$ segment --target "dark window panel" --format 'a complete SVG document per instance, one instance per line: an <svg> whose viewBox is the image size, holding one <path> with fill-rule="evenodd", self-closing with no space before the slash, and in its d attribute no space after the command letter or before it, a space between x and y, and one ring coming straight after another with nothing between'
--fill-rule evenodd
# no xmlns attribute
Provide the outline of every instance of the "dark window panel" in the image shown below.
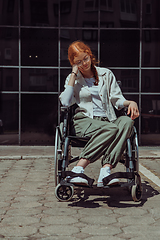
<svg viewBox="0 0 160 240"><path fill-rule="evenodd" d="M18 109L19 103L18 94L1 94L0 92L0 145L16 145L19 143L18 130L18 122L19 124L18 115Z"/></svg>
<svg viewBox="0 0 160 240"><path fill-rule="evenodd" d="M0 68L0 91L18 91L19 89L19 73L18 69L10 68Z"/></svg>
<svg viewBox="0 0 160 240"><path fill-rule="evenodd" d="M143 12L142 19L143 27L146 28L160 28L160 1L158 0L154 0L150 1L146 0L143 0L143 5L142 14Z"/></svg>
<svg viewBox="0 0 160 240"><path fill-rule="evenodd" d="M138 67L139 65L139 42L140 40L139 31L123 30L119 31L105 30L101 30L101 39L100 37L101 44L100 48L101 64L102 66L109 67L113 66L116 67L116 66L121 67Z"/></svg>
<svg viewBox="0 0 160 240"><path fill-rule="evenodd" d="M18 0L0 0L0 25L18 25Z"/></svg>
<svg viewBox="0 0 160 240"><path fill-rule="evenodd" d="M140 1L136 0L118 0L120 1L114 0L109 0L107 1L103 0L105 1L100 1L100 15L101 27L111 28L115 27L116 28L138 28L140 25Z"/></svg>
<svg viewBox="0 0 160 240"><path fill-rule="evenodd" d="M93 30L87 29L88 30L83 30L82 35L83 33L82 37L83 41L89 42L88 41L90 42L93 41L91 42L98 41L98 31L97 30Z"/></svg>
<svg viewBox="0 0 160 240"><path fill-rule="evenodd" d="M21 42L22 50L22 57L21 55L22 61L22 65L27 66L25 65L32 66L57 66L58 64L58 30L52 29L22 29L21 32L21 38L22 44Z"/></svg>
<svg viewBox="0 0 160 240"><path fill-rule="evenodd" d="M9 28L5 27L7 28L0 28L0 61L0 65L14 65L14 66L18 65L18 29L16 28Z"/></svg>
<svg viewBox="0 0 160 240"><path fill-rule="evenodd" d="M39 25L44 24L44 25L49 23L48 14L48 1L40 0L36 1L38 0L32 0L30 1L31 13L31 19L32 25Z"/></svg>
<svg viewBox="0 0 160 240"><path fill-rule="evenodd" d="M58 26L58 0L49 0L51 1L43 0L21 0L20 4L21 14L21 25L24 26L43 26L43 27L47 26L51 26L55 27Z"/></svg>
<svg viewBox="0 0 160 240"><path fill-rule="evenodd" d="M58 95L40 95L38 94L34 95L22 94L22 102L21 106L22 114L22 131L21 133L22 145L53 145L54 143L54 139L55 129L57 125L58 113Z"/></svg>
<svg viewBox="0 0 160 240"><path fill-rule="evenodd" d="M71 72L71 69L61 69L60 74L60 90L61 92L64 91L64 86L66 78Z"/></svg>
<svg viewBox="0 0 160 240"><path fill-rule="evenodd" d="M142 111L141 115L142 119L141 124L142 122L141 129L141 133L142 145L159 145L160 143L160 96L152 95L145 95L147 96L142 96Z"/></svg>
<svg viewBox="0 0 160 240"><path fill-rule="evenodd" d="M160 65L160 49L159 45L160 39L160 30L144 30L143 33L143 37L142 54L142 66L147 67L159 67Z"/></svg>
<svg viewBox="0 0 160 240"><path fill-rule="evenodd" d="M138 92L139 90L139 72L138 70L130 69L121 69L117 70L112 70L112 71L114 74L116 78L116 80L121 82L121 88L122 92Z"/></svg>
<svg viewBox="0 0 160 240"><path fill-rule="evenodd" d="M22 69L22 91L28 91L45 92L57 92L58 90L58 70L44 69L37 69L31 68L33 69Z"/></svg>
<svg viewBox="0 0 160 240"><path fill-rule="evenodd" d="M145 69L147 70L142 70L142 92L158 92L156 93L160 92L160 70L156 69L158 70L153 70L149 69L151 70Z"/></svg>
<svg viewBox="0 0 160 240"><path fill-rule="evenodd" d="M92 1L88 0L74 1L76 0L68 1L60 1L60 23L62 27L66 27L64 26L71 27L83 27L84 24L83 23L89 20L92 22L96 22L97 24L95 25L98 25L98 1L94 0Z"/></svg>

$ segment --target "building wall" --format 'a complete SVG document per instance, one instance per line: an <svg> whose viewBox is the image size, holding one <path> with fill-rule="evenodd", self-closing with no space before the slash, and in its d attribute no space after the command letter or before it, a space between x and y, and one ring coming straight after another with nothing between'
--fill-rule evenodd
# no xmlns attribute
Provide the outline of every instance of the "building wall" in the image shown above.
<svg viewBox="0 0 160 240"><path fill-rule="evenodd" d="M90 45L93 52L99 62L99 66L108 67L113 71L117 79L122 82L122 90L126 98L134 100L138 103L141 114L135 123L139 136L139 143L142 145L160 145L160 109L160 0L0 0L0 145L54 145L55 126L60 122L60 104L58 100L58 96L63 89L65 79L71 70L67 56L67 50L70 43L76 40L81 40Z"/></svg>

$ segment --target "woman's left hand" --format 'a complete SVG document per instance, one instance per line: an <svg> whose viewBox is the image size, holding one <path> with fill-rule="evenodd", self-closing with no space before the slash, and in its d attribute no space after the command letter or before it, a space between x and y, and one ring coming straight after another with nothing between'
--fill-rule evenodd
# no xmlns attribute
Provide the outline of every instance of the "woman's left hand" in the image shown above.
<svg viewBox="0 0 160 240"><path fill-rule="evenodd" d="M132 101L131 100L128 106L128 110L127 115L131 114L130 115L131 119L133 120L137 118L138 116L139 118L139 112L138 107L136 102Z"/></svg>

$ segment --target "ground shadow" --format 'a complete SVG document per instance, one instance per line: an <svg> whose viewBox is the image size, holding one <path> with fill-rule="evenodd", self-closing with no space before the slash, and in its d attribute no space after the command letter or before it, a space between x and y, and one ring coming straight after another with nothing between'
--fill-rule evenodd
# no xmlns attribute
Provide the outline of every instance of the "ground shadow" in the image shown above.
<svg viewBox="0 0 160 240"><path fill-rule="evenodd" d="M75 188L75 192L74 196L71 201L68 205L72 207L79 206L77 207L90 208L98 208L105 204L106 204L110 207L124 208L133 207L139 207L143 206L148 199L153 197L156 195L160 194L159 192L152 187L149 183L149 182L146 181L142 183L143 192L142 197L142 199L138 202L134 202L130 193L127 188L116 187L107 189L100 189L95 186L92 187L94 188Z"/></svg>

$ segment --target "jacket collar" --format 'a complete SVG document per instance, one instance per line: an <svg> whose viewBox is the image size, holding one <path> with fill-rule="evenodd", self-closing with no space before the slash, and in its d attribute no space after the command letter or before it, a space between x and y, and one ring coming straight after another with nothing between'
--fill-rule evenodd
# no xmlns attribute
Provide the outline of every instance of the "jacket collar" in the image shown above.
<svg viewBox="0 0 160 240"><path fill-rule="evenodd" d="M106 73L106 68L99 67L95 66L98 74L98 76L104 76Z"/></svg>
<svg viewBox="0 0 160 240"><path fill-rule="evenodd" d="M97 73L98 73L99 81L99 92L100 92L104 83L104 78L102 77L106 75L106 69L98 67L96 67Z"/></svg>

